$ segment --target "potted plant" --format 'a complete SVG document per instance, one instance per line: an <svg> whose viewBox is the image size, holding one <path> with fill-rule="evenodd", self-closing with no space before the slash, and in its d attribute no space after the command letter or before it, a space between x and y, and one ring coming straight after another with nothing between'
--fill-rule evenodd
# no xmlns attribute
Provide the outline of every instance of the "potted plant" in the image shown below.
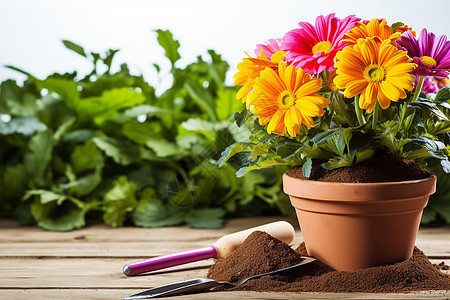
<svg viewBox="0 0 450 300"><path fill-rule="evenodd" d="M431 166L440 166L446 173L450 173L449 150L450 130L449 109L450 89L446 87L450 66L450 43L445 36L438 37L424 29L418 35L410 28L399 22L389 26L385 20L362 21L353 15L341 19L332 14L317 17L315 25L299 22L299 28L291 30L281 39L271 39L268 43L257 45L255 52L258 57L245 57L238 67L234 85L241 86L236 97L247 105L245 110L234 114L233 119L237 126L248 130L248 141L231 145L221 154L219 166L232 159L241 165L237 175L242 176L253 170L281 165L293 166L291 170L283 175L284 192L288 194L295 209L309 254L338 270L352 270L394 263L411 257L422 212L430 194L435 192L436 177L425 170Z"/></svg>

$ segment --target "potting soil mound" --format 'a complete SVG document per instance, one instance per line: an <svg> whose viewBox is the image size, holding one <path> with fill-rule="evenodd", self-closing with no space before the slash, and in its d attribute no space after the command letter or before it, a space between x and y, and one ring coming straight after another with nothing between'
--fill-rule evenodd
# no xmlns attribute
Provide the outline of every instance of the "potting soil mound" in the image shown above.
<svg viewBox="0 0 450 300"><path fill-rule="evenodd" d="M392 182L413 180L426 178L432 175L413 162L399 157L392 154L386 154L381 156L372 158L360 164L350 167L344 167L331 170L327 170L322 167L320 161L313 161L311 173L309 180L324 181L330 182L361 183L386 182ZM303 176L301 167L297 166L287 172L289 176L302 179L308 179Z"/></svg>
<svg viewBox="0 0 450 300"><path fill-rule="evenodd" d="M321 262L317 261L283 272L251 280L241 286L231 289L236 290L294 292L369 292L373 293L406 292L425 290L450 290L450 276L442 272L429 261L422 251L415 247L413 255L409 260L390 265L363 269L353 272L336 271ZM251 234L237 250L228 257L217 261L209 270L208 278L238 282L248 277L288 266L300 262L302 255L307 256L305 245L301 244L295 251L285 243L264 232L258 231Z"/></svg>

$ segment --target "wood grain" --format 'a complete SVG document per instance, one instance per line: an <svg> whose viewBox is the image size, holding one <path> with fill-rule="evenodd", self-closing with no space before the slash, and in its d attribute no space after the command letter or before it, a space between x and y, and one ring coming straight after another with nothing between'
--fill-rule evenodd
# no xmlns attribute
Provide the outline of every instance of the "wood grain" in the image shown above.
<svg viewBox="0 0 450 300"><path fill-rule="evenodd" d="M257 218L229 220L224 228L217 230L203 230L181 227L155 228L156 229L128 227L114 229L104 225L98 225L71 232L62 233L45 231L35 227L20 227L13 223L0 223L0 262L1 266L0 279L0 299L60 299L64 298L75 299L120 299L149 288L174 282L206 276L207 271L213 260L202 261L155 272L141 276L131 277L124 276L121 271L124 264L138 260L178 251L207 246L213 243L220 237L226 234L281 219L282 218ZM426 291L421 293L399 294L378 294L274 293L240 292L227 293L219 292L180 296L176 299L231 299L357 299L448 299L450 295L449 291ZM431 261L437 264L443 261L450 266L450 227L420 228L416 245L427 254ZM298 229L292 244L294 248L303 240L301 233ZM289 220L292 224L296 224L295 220Z"/></svg>

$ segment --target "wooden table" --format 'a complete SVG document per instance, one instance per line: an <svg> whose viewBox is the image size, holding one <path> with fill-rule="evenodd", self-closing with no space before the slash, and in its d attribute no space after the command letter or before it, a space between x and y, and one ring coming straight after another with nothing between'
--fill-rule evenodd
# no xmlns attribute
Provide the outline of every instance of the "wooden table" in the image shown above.
<svg viewBox="0 0 450 300"><path fill-rule="evenodd" d="M174 227L149 229L129 227L114 229L104 225L98 225L75 231L63 233L45 231L35 227L20 227L12 223L0 223L0 299L120 299L151 287L205 276L212 260L198 262L176 267L142 276L127 277L122 274L122 268L124 264L142 259L188 249L210 245L222 235L281 219L279 218L267 218L236 219L228 221L222 230L203 230L184 227ZM413 294L355 294L297 293L219 292L180 296L172 299L246 299L382 299L449 299L450 291L427 291ZM416 245L426 253L432 262L439 263L443 261L450 266L450 226L435 228L421 228ZM293 243L297 245L303 240L299 230ZM294 225L296 220L289 220Z"/></svg>

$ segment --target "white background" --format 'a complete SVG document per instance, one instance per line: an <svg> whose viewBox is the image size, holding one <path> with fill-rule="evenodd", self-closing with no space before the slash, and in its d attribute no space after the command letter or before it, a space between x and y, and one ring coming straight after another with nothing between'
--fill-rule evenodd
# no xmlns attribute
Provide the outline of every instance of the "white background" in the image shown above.
<svg viewBox="0 0 450 300"><path fill-rule="evenodd" d="M366 0L353 1L323 0L296 1L278 0L228 0L224 1L206 0L59 0L0 0L0 81L11 78L21 81L24 76L4 68L3 65L12 65L28 71L40 79L54 72L70 72L77 69L82 76L90 70L90 64L82 57L64 48L61 39L67 39L81 45L88 51L103 52L109 48L122 49L116 56L115 69L123 62L127 62L135 74L141 73L153 84L157 84L153 63L168 65L163 56L163 50L157 45L155 29L170 29L175 37L181 44L180 52L182 59L179 66L193 62L198 55L204 55L208 49L213 49L222 55L231 65L227 81L228 85L232 83L232 77L236 71L236 65L245 55L244 51L252 54L256 44L271 38L282 37L289 30L297 27L299 21L314 22L317 15L334 13L341 18L353 13L363 19L384 18L391 24L397 21L401 21L411 26L418 32L424 27L438 35L445 34L450 36L450 0L407 1L387 0L370 1Z"/></svg>

